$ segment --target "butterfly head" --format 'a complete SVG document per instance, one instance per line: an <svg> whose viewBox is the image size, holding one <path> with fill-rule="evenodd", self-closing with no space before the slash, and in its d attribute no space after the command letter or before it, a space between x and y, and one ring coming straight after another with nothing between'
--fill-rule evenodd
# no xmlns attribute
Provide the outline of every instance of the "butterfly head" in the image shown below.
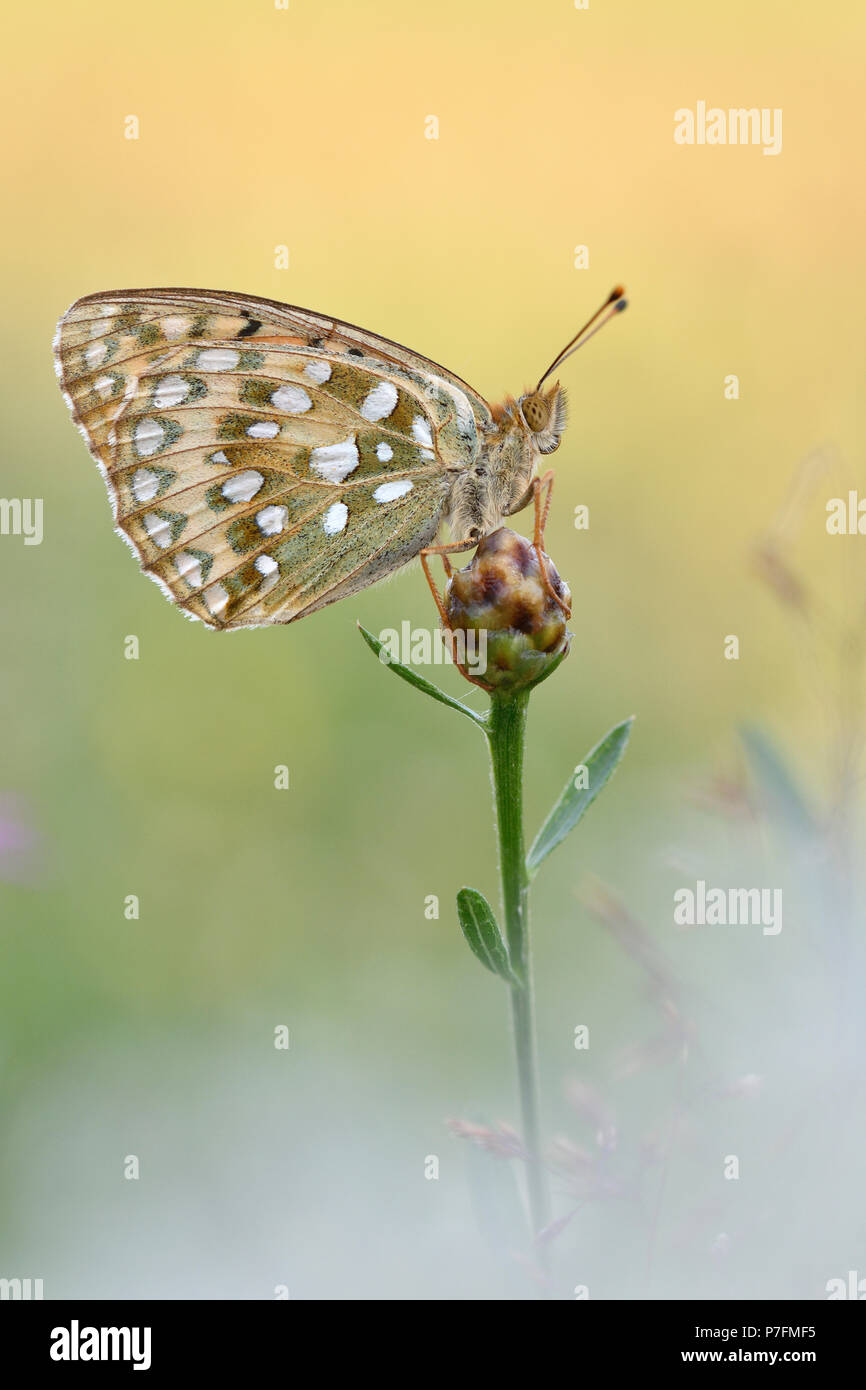
<svg viewBox="0 0 866 1390"><path fill-rule="evenodd" d="M520 417L527 429L534 448L541 454L550 454L558 448L566 425L566 396L557 381L548 391L543 390L544 383L572 353L582 346L611 318L626 308L623 288L617 285L597 311L562 350L543 374L534 390L521 397L518 403Z"/></svg>
<svg viewBox="0 0 866 1390"><path fill-rule="evenodd" d="M567 406L565 393L558 382L546 392L538 388L522 396L518 402L520 416L528 431L534 448L541 454L550 454L558 448L567 423Z"/></svg>

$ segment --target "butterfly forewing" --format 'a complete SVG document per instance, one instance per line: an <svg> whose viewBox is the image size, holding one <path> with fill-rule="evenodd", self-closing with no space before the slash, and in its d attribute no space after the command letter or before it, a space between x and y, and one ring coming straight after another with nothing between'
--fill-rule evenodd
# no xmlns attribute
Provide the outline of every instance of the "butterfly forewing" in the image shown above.
<svg viewBox="0 0 866 1390"><path fill-rule="evenodd" d="M107 479L117 525L136 551L143 567L187 613L219 629L290 621L384 577L432 541L442 520L455 470L471 466L491 417L487 404L463 382L435 364L382 338L326 317L266 301L214 292L130 291L78 300L60 323L57 342L58 373L71 410Z"/></svg>

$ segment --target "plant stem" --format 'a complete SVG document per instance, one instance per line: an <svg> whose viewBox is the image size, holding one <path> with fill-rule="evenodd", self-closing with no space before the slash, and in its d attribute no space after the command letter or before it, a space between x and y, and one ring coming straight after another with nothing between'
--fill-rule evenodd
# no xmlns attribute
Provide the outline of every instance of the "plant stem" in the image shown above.
<svg viewBox="0 0 866 1390"><path fill-rule="evenodd" d="M523 769L525 734L529 691L492 695L487 727L490 752L498 839L503 919L511 966L521 983L511 986L512 1018L526 1163L530 1221L534 1238L549 1222L549 1202L546 1177L540 1155L539 1105L531 953L529 934L529 881L526 869L523 828Z"/></svg>

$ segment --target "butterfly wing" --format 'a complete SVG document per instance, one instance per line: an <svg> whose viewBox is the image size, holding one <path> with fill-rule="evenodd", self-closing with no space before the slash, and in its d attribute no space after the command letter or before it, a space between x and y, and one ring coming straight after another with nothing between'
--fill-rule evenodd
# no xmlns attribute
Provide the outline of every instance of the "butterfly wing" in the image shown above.
<svg viewBox="0 0 866 1390"><path fill-rule="evenodd" d="M437 535L456 473L472 465L491 420L489 407L471 388L436 364L388 340L332 318L266 300L213 291L147 290L94 295L76 302L59 323L56 345L57 374L69 407L106 479L118 529L132 546L143 568L186 613L220 629L291 621L375 582L412 558Z"/></svg>

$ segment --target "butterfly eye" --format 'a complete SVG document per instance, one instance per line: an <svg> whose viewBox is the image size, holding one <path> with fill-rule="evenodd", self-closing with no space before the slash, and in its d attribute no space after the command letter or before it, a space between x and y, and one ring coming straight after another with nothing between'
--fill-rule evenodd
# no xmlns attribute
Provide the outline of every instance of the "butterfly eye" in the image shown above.
<svg viewBox="0 0 866 1390"><path fill-rule="evenodd" d="M548 402L541 395L536 393L524 398L521 404L522 413L527 424L533 433L539 433L546 429L550 419L550 408Z"/></svg>

